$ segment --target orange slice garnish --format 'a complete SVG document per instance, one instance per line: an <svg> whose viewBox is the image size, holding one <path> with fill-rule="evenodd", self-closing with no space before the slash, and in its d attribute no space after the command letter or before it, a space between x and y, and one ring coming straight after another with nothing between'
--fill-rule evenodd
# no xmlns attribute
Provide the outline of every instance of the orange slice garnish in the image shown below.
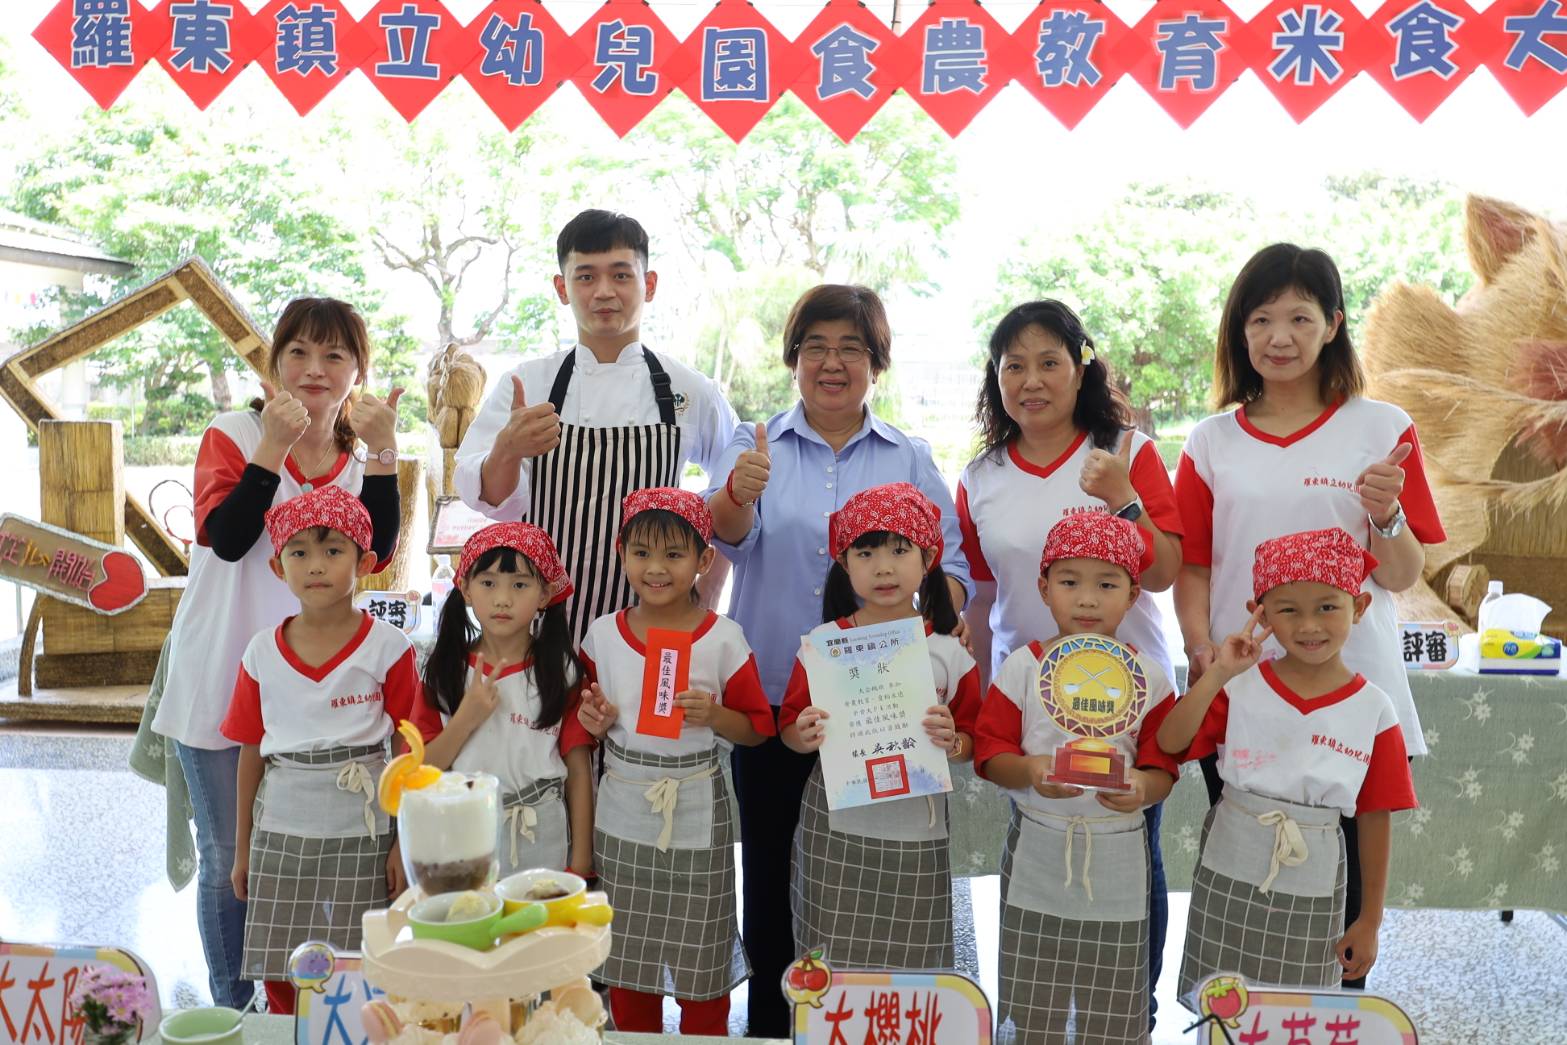
<svg viewBox="0 0 1567 1045"><path fill-rule="evenodd" d="M408 743L409 751L392 759L383 772L378 785L378 797L380 805L390 815L396 815L400 807L402 793L409 789L422 789L431 785L441 778L442 772L435 767L423 764L424 748L422 737L410 721L404 720L398 725L398 731Z"/></svg>

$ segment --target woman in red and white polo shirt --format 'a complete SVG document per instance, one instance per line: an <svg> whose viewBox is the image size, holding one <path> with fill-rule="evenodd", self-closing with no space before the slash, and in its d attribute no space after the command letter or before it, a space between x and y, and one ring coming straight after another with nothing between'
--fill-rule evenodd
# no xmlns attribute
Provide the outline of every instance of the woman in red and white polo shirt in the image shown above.
<svg viewBox="0 0 1567 1045"><path fill-rule="evenodd" d="M1392 594L1418 582L1424 563L1423 545L1445 541L1412 420L1398 406L1363 398L1365 378L1346 328L1341 276L1328 254L1275 243L1248 260L1229 292L1220 325L1215 364L1215 403L1236 409L1206 418L1191 431L1174 484L1186 532L1174 598L1194 681L1213 660L1216 639L1238 631L1248 618L1253 554L1262 541L1297 531L1342 527L1380 562L1364 584L1373 601L1343 649L1344 663L1390 695L1410 756L1427 752L1402 659ZM1359 913L1358 851L1351 819L1345 822L1349 869L1348 918ZM1203 762L1212 800L1221 786L1211 760Z"/></svg>

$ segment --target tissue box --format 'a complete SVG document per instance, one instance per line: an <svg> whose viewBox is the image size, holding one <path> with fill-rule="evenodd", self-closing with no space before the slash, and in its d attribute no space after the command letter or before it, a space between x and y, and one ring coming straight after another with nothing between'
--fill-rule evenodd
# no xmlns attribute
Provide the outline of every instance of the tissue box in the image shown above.
<svg viewBox="0 0 1567 1045"><path fill-rule="evenodd" d="M1488 629L1481 634L1478 671L1483 674L1559 675L1562 663L1561 644L1559 640L1540 635L1497 629Z"/></svg>

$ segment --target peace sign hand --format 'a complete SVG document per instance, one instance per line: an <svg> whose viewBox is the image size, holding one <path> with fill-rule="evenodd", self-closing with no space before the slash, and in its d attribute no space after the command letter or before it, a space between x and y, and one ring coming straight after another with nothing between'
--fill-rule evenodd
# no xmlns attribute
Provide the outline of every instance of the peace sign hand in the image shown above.
<svg viewBox="0 0 1567 1045"><path fill-rule="evenodd" d="M1217 650L1209 671L1226 681L1255 665L1260 658L1263 645L1272 634L1271 626L1263 625L1260 634L1257 630L1265 611L1259 604L1241 631L1227 637Z"/></svg>
<svg viewBox="0 0 1567 1045"><path fill-rule="evenodd" d="M396 446L397 404L404 391L402 387L393 387L384 400L366 391L361 393L350 412L348 421L356 437L364 442L372 455Z"/></svg>
<svg viewBox="0 0 1567 1045"><path fill-rule="evenodd" d="M1102 501L1113 511L1130 503L1138 497L1130 478L1133 432L1127 431L1123 433L1116 453L1097 448L1092 449L1084 462L1080 475L1080 487L1085 493Z"/></svg>
<svg viewBox="0 0 1567 1045"><path fill-rule="evenodd" d="M485 721L500 703L497 683L507 663L504 657L491 666L480 659L477 673L466 691L454 716L454 723L461 729L470 733Z"/></svg>
<svg viewBox="0 0 1567 1045"><path fill-rule="evenodd" d="M1399 498L1404 487L1406 472L1400 465L1413 451L1412 444L1400 443L1384 458L1368 466L1357 478L1355 486L1364 509L1376 525L1384 528L1391 522L1397 511Z"/></svg>

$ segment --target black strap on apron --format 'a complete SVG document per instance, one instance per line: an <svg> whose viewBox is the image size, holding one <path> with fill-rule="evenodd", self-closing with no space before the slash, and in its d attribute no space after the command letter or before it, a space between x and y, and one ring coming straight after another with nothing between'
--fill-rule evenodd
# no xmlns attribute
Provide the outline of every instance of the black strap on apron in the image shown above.
<svg viewBox="0 0 1567 1045"><path fill-rule="evenodd" d="M560 446L533 459L530 519L551 535L577 591L565 606L573 644L579 644L592 620L630 605L634 598L614 550L621 498L637 488L678 485L680 474L680 439L670 378L654 354L642 348L662 423L596 428L562 423ZM574 373L576 352L569 353L555 376L549 399L560 413Z"/></svg>
<svg viewBox="0 0 1567 1045"><path fill-rule="evenodd" d="M654 354L643 345L642 352L659 410L661 423L672 426L676 425L672 380ZM566 395L574 374L576 354L574 349L563 361L554 379L549 398L558 416L562 412Z"/></svg>

